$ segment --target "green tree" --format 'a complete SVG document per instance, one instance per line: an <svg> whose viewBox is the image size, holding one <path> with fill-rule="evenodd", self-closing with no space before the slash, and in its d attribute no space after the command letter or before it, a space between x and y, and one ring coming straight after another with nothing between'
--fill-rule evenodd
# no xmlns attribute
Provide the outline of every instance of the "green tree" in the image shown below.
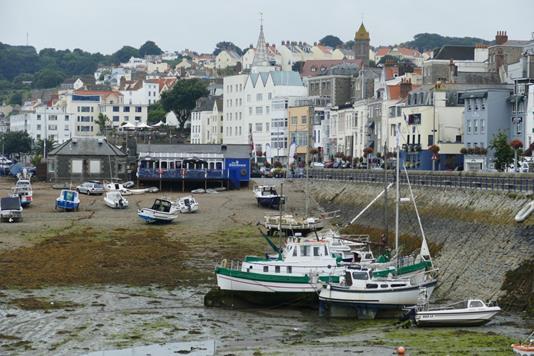
<svg viewBox="0 0 534 356"><path fill-rule="evenodd" d="M184 128L186 121L190 118L191 112L194 108L197 100L201 97L208 96L207 83L199 79L191 79L187 80L180 80L174 85L172 89L163 93L160 101L162 106L166 112L173 111L177 117L180 127L180 131Z"/></svg>
<svg viewBox="0 0 534 356"><path fill-rule="evenodd" d="M3 147L4 153L8 154L21 153L30 153L32 148L32 139L26 131L11 131L3 134L0 139L1 144Z"/></svg>
<svg viewBox="0 0 534 356"><path fill-rule="evenodd" d="M330 35L328 35L324 37L319 41L319 44L333 48L337 48L338 46L342 46L344 43L336 36Z"/></svg>
<svg viewBox="0 0 534 356"><path fill-rule="evenodd" d="M49 68L45 68L40 71L35 75L35 79L32 85L36 88L51 88L59 86L59 84L63 82L65 75L60 71L55 69Z"/></svg>
<svg viewBox="0 0 534 356"><path fill-rule="evenodd" d="M99 128L99 131L101 135L104 135L105 133L105 129L108 124L110 124L110 121L106 114L100 113L99 114L96 122Z"/></svg>
<svg viewBox="0 0 534 356"><path fill-rule="evenodd" d="M129 46L123 46L123 47L114 53L112 55L112 60L114 64L124 63L128 61L131 57L139 57L139 52L136 48Z"/></svg>
<svg viewBox="0 0 534 356"><path fill-rule="evenodd" d="M160 102L158 102L153 104L148 107L148 124L152 125L157 123L161 120L164 121L166 114L166 112Z"/></svg>
<svg viewBox="0 0 534 356"><path fill-rule="evenodd" d="M36 139L34 143L33 148L33 152L35 156L40 156L42 157L44 155L45 143L43 139ZM51 139L46 139L46 152L47 156L48 154L57 144L57 142Z"/></svg>
<svg viewBox="0 0 534 356"><path fill-rule="evenodd" d="M23 93L20 91L15 91L11 96L9 100L9 104L14 105L22 105L24 99L23 98Z"/></svg>
<svg viewBox="0 0 534 356"><path fill-rule="evenodd" d="M163 53L163 51L157 46L155 42L151 41L146 41L139 49L139 56L143 57L146 55L159 55Z"/></svg>
<svg viewBox="0 0 534 356"><path fill-rule="evenodd" d="M459 45L474 46L477 44L491 44L492 42L479 38L469 37L452 37L442 36L438 34L430 33L421 33L415 35L413 40L401 44L400 46L411 48L415 48L420 51L431 50L442 47L444 45Z"/></svg>
<svg viewBox="0 0 534 356"><path fill-rule="evenodd" d="M513 161L514 155L514 151L508 142L508 137L506 133L501 131L493 137L489 147L494 150L495 154L495 168L500 171L504 171Z"/></svg>
<svg viewBox="0 0 534 356"><path fill-rule="evenodd" d="M244 53L243 52L240 48L233 43L228 41L223 41L216 44L216 47L213 52L213 55L218 55L221 51L226 50L234 51L235 52L240 56Z"/></svg>

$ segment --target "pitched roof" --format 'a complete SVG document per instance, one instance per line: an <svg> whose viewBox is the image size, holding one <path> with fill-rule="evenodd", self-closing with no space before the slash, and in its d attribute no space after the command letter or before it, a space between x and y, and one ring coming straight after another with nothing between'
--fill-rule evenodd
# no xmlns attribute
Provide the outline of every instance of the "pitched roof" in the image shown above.
<svg viewBox="0 0 534 356"><path fill-rule="evenodd" d="M391 49L388 47L382 47L378 48L375 54L376 56L381 57L385 56L386 55L390 52Z"/></svg>
<svg viewBox="0 0 534 356"><path fill-rule="evenodd" d="M115 95L122 96L122 94L121 93L117 91L103 90L79 90L75 91L76 96L77 95L96 95L104 97L106 97L110 95Z"/></svg>
<svg viewBox="0 0 534 356"><path fill-rule="evenodd" d="M302 77L313 77L321 74L325 74L330 67L344 63L348 63L355 64L361 69L361 60L356 59L354 60L309 60L305 62L302 68L301 73Z"/></svg>
<svg viewBox="0 0 534 356"><path fill-rule="evenodd" d="M355 40L369 40L370 38L369 33L366 29L363 23L363 21L355 35Z"/></svg>
<svg viewBox="0 0 534 356"><path fill-rule="evenodd" d="M475 47L473 46L450 45L446 45L436 50L435 49L433 59L446 60L451 60L449 59L458 60L474 60L474 51Z"/></svg>
<svg viewBox="0 0 534 356"><path fill-rule="evenodd" d="M49 152L49 156L61 155L74 156L126 156L126 154L115 146L110 143L103 137L76 137L68 140L58 146Z"/></svg>
<svg viewBox="0 0 534 356"><path fill-rule="evenodd" d="M268 72L250 73L249 78L254 88L260 79L265 86L270 76L275 86L302 86L303 84L302 80L298 72L288 71L272 71Z"/></svg>

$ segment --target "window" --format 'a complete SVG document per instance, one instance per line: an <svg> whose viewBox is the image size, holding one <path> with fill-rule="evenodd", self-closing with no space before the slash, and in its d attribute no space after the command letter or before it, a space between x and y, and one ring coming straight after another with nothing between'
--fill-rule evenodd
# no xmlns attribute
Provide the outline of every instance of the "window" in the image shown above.
<svg viewBox="0 0 534 356"><path fill-rule="evenodd" d="M476 119L474 120L473 121L474 125L473 126L473 130L475 134L478 133L478 120Z"/></svg>
<svg viewBox="0 0 534 356"><path fill-rule="evenodd" d="M374 289L378 288L378 284L372 283L368 283L367 285L366 283L366 288L369 289Z"/></svg>
<svg viewBox="0 0 534 356"><path fill-rule="evenodd" d="M311 246L308 246L304 245L300 247L301 254L299 255L304 256L309 256L309 247Z"/></svg>
<svg viewBox="0 0 534 356"><path fill-rule="evenodd" d="M135 116L135 120L138 121L142 120L141 119L141 117L139 116Z"/></svg>
<svg viewBox="0 0 534 356"><path fill-rule="evenodd" d="M90 160L90 164L89 169L91 174L99 174L101 171L101 161L99 160Z"/></svg>
<svg viewBox="0 0 534 356"><path fill-rule="evenodd" d="M467 120L467 133L471 133L471 120Z"/></svg>
<svg viewBox="0 0 534 356"><path fill-rule="evenodd" d="M91 112L91 107L87 106L81 106L83 107L78 107L78 112Z"/></svg>
<svg viewBox="0 0 534 356"><path fill-rule="evenodd" d="M252 107L249 107L249 115L252 115L253 109Z"/></svg>
<svg viewBox="0 0 534 356"><path fill-rule="evenodd" d="M123 108L123 112L130 112L130 107L128 106L124 106Z"/></svg>
<svg viewBox="0 0 534 356"><path fill-rule="evenodd" d="M256 101L262 101L263 99L263 97L261 93L257 93L256 96Z"/></svg>
<svg viewBox="0 0 534 356"><path fill-rule="evenodd" d="M119 106L113 106L113 110L112 108L113 112L119 112Z"/></svg>
<svg viewBox="0 0 534 356"><path fill-rule="evenodd" d="M268 94L268 100L271 100L272 98L272 94L270 91Z"/></svg>
<svg viewBox="0 0 534 356"><path fill-rule="evenodd" d="M249 94L247 94L247 102L250 102L251 100L251 95Z"/></svg>
<svg viewBox="0 0 534 356"><path fill-rule="evenodd" d="M136 106L135 108L135 112L142 112L142 107L140 106Z"/></svg>
<svg viewBox="0 0 534 356"><path fill-rule="evenodd" d="M265 126L266 133L267 132L269 132L270 128L270 123L266 123Z"/></svg>
<svg viewBox="0 0 534 356"><path fill-rule="evenodd" d="M292 116L291 119L291 123L292 125L296 125L298 120L298 117L296 116Z"/></svg>
<svg viewBox="0 0 534 356"><path fill-rule="evenodd" d="M295 246L293 249L293 255L292 253L293 256L297 256L297 249Z"/></svg>
<svg viewBox="0 0 534 356"><path fill-rule="evenodd" d="M266 106L265 109L266 114L269 114L270 112L270 107L268 106Z"/></svg>
<svg viewBox="0 0 534 356"><path fill-rule="evenodd" d="M486 120L482 119L480 121L480 133L485 133L485 121Z"/></svg>
<svg viewBox="0 0 534 356"><path fill-rule="evenodd" d="M275 266L275 273L280 273L280 266Z"/></svg>
<svg viewBox="0 0 534 356"><path fill-rule="evenodd" d="M292 272L292 266L287 266L286 268L286 272L289 274L293 273Z"/></svg>
<svg viewBox="0 0 534 356"><path fill-rule="evenodd" d="M64 129L64 131L69 131L70 130L69 126L65 126Z"/></svg>
<svg viewBox="0 0 534 356"><path fill-rule="evenodd" d="M256 123L255 126L255 131L260 132L264 131L263 130L263 123Z"/></svg>
<svg viewBox="0 0 534 356"><path fill-rule="evenodd" d="M49 116L48 120L51 121L57 121L57 115L49 115Z"/></svg>
<svg viewBox="0 0 534 356"><path fill-rule="evenodd" d="M118 122L119 120L119 116L113 116L112 118L113 122Z"/></svg>
<svg viewBox="0 0 534 356"><path fill-rule="evenodd" d="M256 108L256 115L262 115L263 113L263 107L259 106L257 107Z"/></svg>
<svg viewBox="0 0 534 356"><path fill-rule="evenodd" d="M303 115L302 117L301 115L301 122L302 124L306 124L307 122L307 116Z"/></svg>
<svg viewBox="0 0 534 356"><path fill-rule="evenodd" d="M71 162L71 173L76 174L81 174L82 172L83 160L77 159L73 159Z"/></svg>
<svg viewBox="0 0 534 356"><path fill-rule="evenodd" d="M129 117L128 116L124 116L124 121L129 121Z"/></svg>
<svg viewBox="0 0 534 356"><path fill-rule="evenodd" d="M65 115L65 121L69 121L69 115Z"/></svg>
<svg viewBox="0 0 534 356"><path fill-rule="evenodd" d="M39 123L37 126L37 130L41 130L41 126Z"/></svg>
<svg viewBox="0 0 534 356"><path fill-rule="evenodd" d="M268 272L269 271L269 267L267 266L263 266L263 272Z"/></svg>
<svg viewBox="0 0 534 356"><path fill-rule="evenodd" d="M57 130L57 125L48 125L48 130L54 131Z"/></svg>
<svg viewBox="0 0 534 356"><path fill-rule="evenodd" d="M470 307L473 308L480 308L484 307L484 306L481 301L471 301L470 303Z"/></svg>
<svg viewBox="0 0 534 356"><path fill-rule="evenodd" d="M39 115L41 114L37 115L37 120L40 120L41 119L41 115Z"/></svg>
<svg viewBox="0 0 534 356"><path fill-rule="evenodd" d="M320 251L318 250L321 249L317 246L314 246L313 249L313 256L318 256L320 255Z"/></svg>

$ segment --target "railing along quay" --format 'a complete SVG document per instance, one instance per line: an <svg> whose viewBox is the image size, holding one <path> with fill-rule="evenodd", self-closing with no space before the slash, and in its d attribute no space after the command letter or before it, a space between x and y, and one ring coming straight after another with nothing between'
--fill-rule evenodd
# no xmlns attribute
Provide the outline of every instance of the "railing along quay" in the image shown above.
<svg viewBox="0 0 534 356"><path fill-rule="evenodd" d="M422 186L446 188L458 188L525 193L534 193L534 173L519 173L515 174L497 173L491 173L487 174L481 173L448 172L408 171L410 183L415 186ZM384 183L384 171L345 169L309 169L309 177L314 180L330 180L367 183ZM388 174L388 182L395 182L395 172L391 170ZM408 183L404 172L400 177L401 183Z"/></svg>

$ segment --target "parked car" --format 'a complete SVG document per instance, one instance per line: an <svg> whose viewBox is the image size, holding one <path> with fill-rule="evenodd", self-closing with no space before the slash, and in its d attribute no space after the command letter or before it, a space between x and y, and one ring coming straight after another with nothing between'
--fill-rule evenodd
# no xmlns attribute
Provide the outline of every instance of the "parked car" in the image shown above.
<svg viewBox="0 0 534 356"><path fill-rule="evenodd" d="M80 193L86 194L88 195L97 194L102 195L105 191L103 184L99 182L93 181L87 181L89 182L85 182L75 188Z"/></svg>
<svg viewBox="0 0 534 356"><path fill-rule="evenodd" d="M324 168L325 166L325 164L321 162L311 162L311 165L310 163L311 168Z"/></svg>

